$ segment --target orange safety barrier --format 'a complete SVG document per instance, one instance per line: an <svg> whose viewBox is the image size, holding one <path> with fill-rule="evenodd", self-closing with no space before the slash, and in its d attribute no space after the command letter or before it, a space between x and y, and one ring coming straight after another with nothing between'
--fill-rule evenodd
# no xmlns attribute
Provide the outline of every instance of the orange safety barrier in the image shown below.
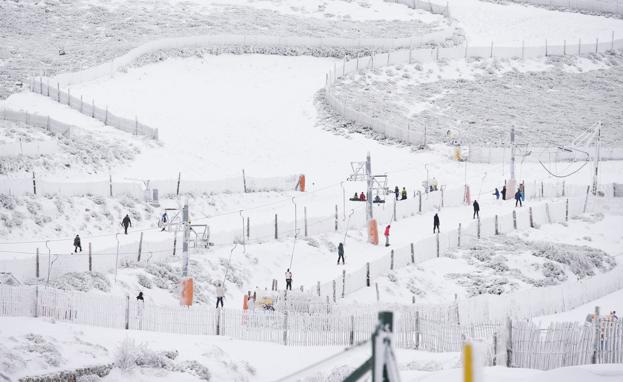
<svg viewBox="0 0 623 382"><path fill-rule="evenodd" d="M181 297L180 301L181 305L187 306L191 306L192 305L193 297L193 279L189 277L181 280Z"/></svg>
<svg viewBox="0 0 623 382"><path fill-rule="evenodd" d="M369 241L371 244L378 245L379 241L378 234L378 230L377 223L376 219L371 219L368 223L368 235Z"/></svg>
<svg viewBox="0 0 623 382"><path fill-rule="evenodd" d="M243 310L246 311L248 310L248 295L245 294L243 298Z"/></svg>
<svg viewBox="0 0 623 382"><path fill-rule="evenodd" d="M305 175L303 174L302 173L299 177L298 183L296 189L301 192L305 192Z"/></svg>

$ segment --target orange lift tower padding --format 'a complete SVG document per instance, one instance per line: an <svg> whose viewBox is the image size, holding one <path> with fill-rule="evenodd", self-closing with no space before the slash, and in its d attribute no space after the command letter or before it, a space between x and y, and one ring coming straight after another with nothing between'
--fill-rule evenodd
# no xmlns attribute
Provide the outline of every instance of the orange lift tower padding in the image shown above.
<svg viewBox="0 0 623 382"><path fill-rule="evenodd" d="M368 233L369 241L371 244L378 245L379 241L378 236L378 230L377 223L376 219L370 219L368 223Z"/></svg>
<svg viewBox="0 0 623 382"><path fill-rule="evenodd" d="M193 279L189 277L189 278L182 279L181 284L181 299L180 301L181 305L186 306L190 306L192 305L193 297Z"/></svg>

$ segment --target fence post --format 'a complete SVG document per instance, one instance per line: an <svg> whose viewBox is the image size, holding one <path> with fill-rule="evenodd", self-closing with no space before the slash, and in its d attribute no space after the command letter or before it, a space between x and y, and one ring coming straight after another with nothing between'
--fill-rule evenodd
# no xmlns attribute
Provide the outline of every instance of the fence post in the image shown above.
<svg viewBox="0 0 623 382"><path fill-rule="evenodd" d="M336 280L334 279L332 280L333 294L333 302L336 302Z"/></svg>
<svg viewBox="0 0 623 382"><path fill-rule="evenodd" d="M412 264L415 263L415 256L414 247L414 243L410 243L410 247L411 259Z"/></svg>
<svg viewBox="0 0 623 382"><path fill-rule="evenodd" d="M396 200L394 197L393 210L393 221L396 222L397 220L396 206L397 202L396 204Z"/></svg>
<svg viewBox="0 0 623 382"><path fill-rule="evenodd" d="M346 272L345 268L342 272L342 298L346 297L345 296L345 292L346 278Z"/></svg>
<svg viewBox="0 0 623 382"><path fill-rule="evenodd" d="M317 281L317 293L320 298L321 294L320 281Z"/></svg>
<svg viewBox="0 0 623 382"><path fill-rule="evenodd" d="M251 239L250 238L250 218L248 215L247 220L247 233L246 231L247 235L247 240Z"/></svg>
<svg viewBox="0 0 623 382"><path fill-rule="evenodd" d="M590 190L590 186L591 185L587 186L587 190L586 194L585 201L583 209L583 213L586 213L587 211L587 206Z"/></svg>
<svg viewBox="0 0 623 382"><path fill-rule="evenodd" d="M38 316L38 309L39 303L38 305L39 297L39 285L36 285L35 290L35 302L34 317L37 318Z"/></svg>
<svg viewBox="0 0 623 382"><path fill-rule="evenodd" d="M221 334L221 310L217 309L216 311L217 315L216 326L216 334L217 336Z"/></svg>
<svg viewBox="0 0 623 382"><path fill-rule="evenodd" d="M569 218L569 199L566 199L565 206L565 221L568 222Z"/></svg>
<svg viewBox="0 0 623 382"><path fill-rule="evenodd" d="M176 195L179 196L180 185L181 179L181 172L178 172L178 178L177 182Z"/></svg>
<svg viewBox="0 0 623 382"><path fill-rule="evenodd" d="M375 282L376 295L376 299L378 303L380 300L380 295L379 291L378 282Z"/></svg>
<svg viewBox="0 0 623 382"><path fill-rule="evenodd" d="M284 323L283 340L283 344L287 346L288 342L287 344L288 335L287 337L288 327L288 313L287 309L284 313Z"/></svg>
<svg viewBox="0 0 623 382"><path fill-rule="evenodd" d="M95 111L94 100L92 97L92 107L91 111L92 109L91 116L93 118L95 118Z"/></svg>
<svg viewBox="0 0 623 382"><path fill-rule="evenodd" d="M477 239L480 239L481 237L481 221L479 215L477 218Z"/></svg>
<svg viewBox="0 0 623 382"><path fill-rule="evenodd" d="M460 248L461 246L461 232L462 224L460 223L458 224L457 237L457 248Z"/></svg>
<svg viewBox="0 0 623 382"><path fill-rule="evenodd" d="M307 213L307 209L305 205L304 210L304 236L307 237L308 237L308 230Z"/></svg>
<svg viewBox="0 0 623 382"><path fill-rule="evenodd" d="M336 203L335 208L335 231L338 231L338 218L339 220L338 213L338 206Z"/></svg>
<svg viewBox="0 0 623 382"><path fill-rule="evenodd" d="M392 249L390 253L390 270L394 270L394 250Z"/></svg>
<svg viewBox="0 0 623 382"><path fill-rule="evenodd" d="M370 287L370 264L368 261L366 264L366 286L369 287Z"/></svg>
<svg viewBox="0 0 623 382"><path fill-rule="evenodd" d="M37 194L36 183L36 177L34 169L33 172L33 192L35 196Z"/></svg>
<svg viewBox="0 0 623 382"><path fill-rule="evenodd" d="M497 214L495 216L495 235L499 235L499 218Z"/></svg>
<svg viewBox="0 0 623 382"><path fill-rule="evenodd" d="M57 83L57 102L60 103L60 86L58 82Z"/></svg>
<svg viewBox="0 0 623 382"><path fill-rule="evenodd" d="M354 315L351 315L350 320L350 334L349 343L351 346L354 345Z"/></svg>
<svg viewBox="0 0 623 382"><path fill-rule="evenodd" d="M278 237L278 216L279 215L275 214L274 225L274 237L277 241Z"/></svg>
<svg viewBox="0 0 623 382"><path fill-rule="evenodd" d="M421 191L418 191L418 213L421 213L422 211L422 198Z"/></svg>
<svg viewBox="0 0 623 382"><path fill-rule="evenodd" d="M517 219L516 210L513 210L512 214L513 222L513 229L516 230L517 230Z"/></svg>
<svg viewBox="0 0 623 382"><path fill-rule="evenodd" d="M113 195L113 190L112 181L112 177L113 176L109 175L109 195L112 199Z"/></svg>
<svg viewBox="0 0 623 382"><path fill-rule="evenodd" d="M144 231L143 233L141 230L139 242L138 253L137 261L140 262L141 260L142 247Z"/></svg>
<svg viewBox="0 0 623 382"><path fill-rule="evenodd" d="M596 42L595 44L596 46L595 53L598 53L598 50L599 38L596 38Z"/></svg>
<svg viewBox="0 0 623 382"><path fill-rule="evenodd" d="M243 189L244 193L247 193L246 176L244 168L243 170L242 168L243 185Z"/></svg>
<svg viewBox="0 0 623 382"><path fill-rule="evenodd" d="M540 193L540 197L543 198L544 196L544 183L545 182L541 181Z"/></svg>
<svg viewBox="0 0 623 382"><path fill-rule="evenodd" d="M40 274L40 261L39 248L36 248L36 267L35 272L37 280L38 279Z"/></svg>
<svg viewBox="0 0 623 382"><path fill-rule="evenodd" d="M176 256L177 239L177 230L178 232L177 228L174 232L174 236L173 251L173 256Z"/></svg>
<svg viewBox="0 0 623 382"><path fill-rule="evenodd" d="M563 179L562 186L562 197L565 197L566 191L566 183Z"/></svg>
<svg viewBox="0 0 623 382"><path fill-rule="evenodd" d="M596 364L598 359L598 354L600 350L600 345L601 335L600 331L601 329L600 320L599 313L600 315L600 310L599 306L595 306L595 310L594 314L595 314L593 322L595 332L594 337L593 353L591 361L592 364Z"/></svg>
<svg viewBox="0 0 623 382"><path fill-rule="evenodd" d="M126 295L125 314L125 330L128 330L129 328L129 320L130 314L129 310L130 304L130 299L129 295Z"/></svg>
<svg viewBox="0 0 623 382"><path fill-rule="evenodd" d="M440 244L439 235L439 231L437 231L436 236L436 257L439 258L440 256Z"/></svg>
<svg viewBox="0 0 623 382"><path fill-rule="evenodd" d="M80 113L83 113L83 97L81 94L80 99Z"/></svg>
<svg viewBox="0 0 623 382"><path fill-rule="evenodd" d="M416 315L415 320L415 349L418 350L419 350L420 344L420 318L419 311L416 311L415 314Z"/></svg>
<svg viewBox="0 0 623 382"><path fill-rule="evenodd" d="M552 223L551 216L550 212L549 203L547 203L545 204L547 220L550 225Z"/></svg>
<svg viewBox="0 0 623 382"><path fill-rule="evenodd" d="M493 335L493 358L492 363L493 361L493 366L497 366L497 362L498 344L498 338L497 333L496 331Z"/></svg>
<svg viewBox="0 0 623 382"><path fill-rule="evenodd" d="M513 346L512 345L512 319L509 317L507 317L506 329L507 331L507 342L506 346L507 350L506 352L507 354L506 365L508 367L512 367Z"/></svg>
<svg viewBox="0 0 623 382"><path fill-rule="evenodd" d="M529 215L530 227L533 228L534 228L533 212L532 207L529 207Z"/></svg>

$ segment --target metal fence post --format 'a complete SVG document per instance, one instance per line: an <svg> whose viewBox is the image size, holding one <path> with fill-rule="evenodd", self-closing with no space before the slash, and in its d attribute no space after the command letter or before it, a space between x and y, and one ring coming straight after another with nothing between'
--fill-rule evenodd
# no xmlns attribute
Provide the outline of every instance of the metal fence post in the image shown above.
<svg viewBox="0 0 623 382"><path fill-rule="evenodd" d="M479 216L478 215L477 222L477 238L480 239L481 237L481 221Z"/></svg>
<svg viewBox="0 0 623 382"><path fill-rule="evenodd" d="M342 272L342 298L346 297L345 296L346 282L346 271L345 268Z"/></svg>
<svg viewBox="0 0 623 382"><path fill-rule="evenodd" d="M457 235L457 247L460 248L461 246L461 232L462 224L460 223L458 224Z"/></svg>
<svg viewBox="0 0 623 382"><path fill-rule="evenodd" d="M93 271L92 270L92 244L90 241L88 244L88 262L89 272Z"/></svg>
<svg viewBox="0 0 623 382"><path fill-rule="evenodd" d="M39 248L36 248L36 267L35 272L37 280L38 279L40 274L40 261Z"/></svg>
<svg viewBox="0 0 623 382"><path fill-rule="evenodd" d="M317 284L317 293L319 297L321 296L321 292L320 281L318 281Z"/></svg>
<svg viewBox="0 0 623 382"><path fill-rule="evenodd" d="M529 215L530 227L533 228L534 228L534 226L533 211L532 207L529 207Z"/></svg>
<svg viewBox="0 0 623 382"><path fill-rule="evenodd" d="M390 253L390 270L394 270L394 250L392 249Z"/></svg>
<svg viewBox="0 0 623 382"><path fill-rule="evenodd" d="M440 256L440 244L439 235L439 231L437 231L436 236L436 257L439 258Z"/></svg>
<svg viewBox="0 0 623 382"><path fill-rule="evenodd" d="M370 287L370 264L368 261L366 264L366 286L369 287Z"/></svg>
<svg viewBox="0 0 623 382"><path fill-rule="evenodd" d="M305 205L304 210L304 236L307 237L308 237L308 230L307 213L307 208Z"/></svg>
<svg viewBox="0 0 623 382"><path fill-rule="evenodd" d="M420 345L420 335L421 337L420 328L420 319L419 310L414 313L416 314L415 321L415 349L419 351Z"/></svg>
<svg viewBox="0 0 623 382"><path fill-rule="evenodd" d="M335 217L334 215L335 221L335 231L338 231L338 223L339 217L338 210L338 206L336 203L335 208Z"/></svg>
<svg viewBox="0 0 623 382"><path fill-rule="evenodd" d="M569 219L569 199L566 199L565 204L565 221L568 221Z"/></svg>
<svg viewBox="0 0 623 382"><path fill-rule="evenodd" d="M142 247L143 239L144 232L141 231L140 236L138 250L138 254L137 261L140 262L141 260Z"/></svg>
<svg viewBox="0 0 623 382"><path fill-rule="evenodd" d="M287 309L284 313L284 323L283 340L283 344L287 346L288 344L288 313Z"/></svg>
<svg viewBox="0 0 623 382"><path fill-rule="evenodd" d="M130 310L129 312L130 306L129 298L130 299L129 295L126 295L125 317L125 329L128 330L129 328L129 324Z"/></svg>
<svg viewBox="0 0 623 382"><path fill-rule="evenodd" d="M333 294L333 302L336 302L336 292L337 294L336 290L337 286L336 285L336 280L334 279L332 280Z"/></svg>
<svg viewBox="0 0 623 382"><path fill-rule="evenodd" d="M513 210L512 214L513 222L513 229L516 230L517 228L517 219L516 210Z"/></svg>
<svg viewBox="0 0 623 382"><path fill-rule="evenodd" d="M278 216L279 215L275 214L274 223L274 237L277 241L278 237Z"/></svg>
<svg viewBox="0 0 623 382"><path fill-rule="evenodd" d="M418 191L418 213L421 213L422 211L422 198L421 191Z"/></svg>
<svg viewBox="0 0 623 382"><path fill-rule="evenodd" d="M350 320L350 330L349 345L354 345L354 315L351 315Z"/></svg>
<svg viewBox="0 0 623 382"><path fill-rule="evenodd" d="M414 243L410 243L411 262L414 263L415 263L415 256L414 247Z"/></svg>

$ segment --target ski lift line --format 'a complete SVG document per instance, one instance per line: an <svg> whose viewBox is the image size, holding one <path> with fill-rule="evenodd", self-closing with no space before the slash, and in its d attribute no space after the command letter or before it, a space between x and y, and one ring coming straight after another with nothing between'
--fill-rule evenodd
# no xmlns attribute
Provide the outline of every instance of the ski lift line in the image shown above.
<svg viewBox="0 0 623 382"><path fill-rule="evenodd" d="M589 162L587 161L574 171L565 175L561 175L555 174L548 169L543 163L543 162L539 160L539 165L540 163L544 170L552 176L556 178L566 178L575 174L582 170Z"/></svg>
<svg viewBox="0 0 623 382"><path fill-rule="evenodd" d="M341 352L330 356L311 365L295 373L291 374L274 382L285 382L294 381L298 380L306 375L307 373L316 371L325 364L330 362L334 362L353 355L354 352L359 351L365 347L363 346L369 346L372 340L366 340L355 344Z"/></svg>

